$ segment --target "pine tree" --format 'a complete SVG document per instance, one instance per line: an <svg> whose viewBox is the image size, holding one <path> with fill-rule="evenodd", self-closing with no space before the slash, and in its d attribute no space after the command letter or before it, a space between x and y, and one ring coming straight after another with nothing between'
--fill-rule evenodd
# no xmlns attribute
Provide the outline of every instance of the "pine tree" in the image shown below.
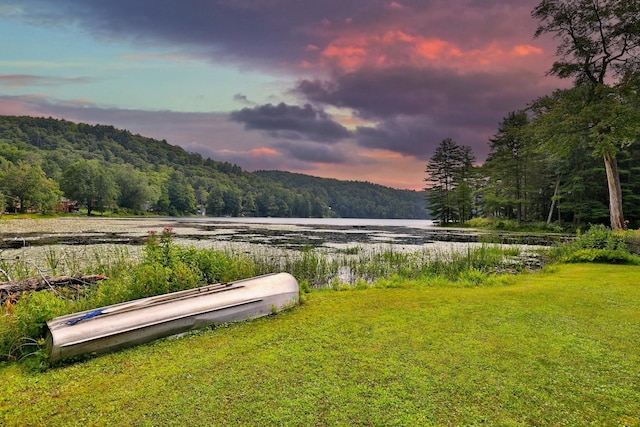
<svg viewBox="0 0 640 427"><path fill-rule="evenodd" d="M458 221L462 222L471 217L472 195L469 183L470 173L473 166L474 158L471 148L459 145L450 138L446 138L439 145L427 165L425 171L428 176L424 179L428 184L426 189L427 193L428 209L434 218L445 224Z"/></svg>

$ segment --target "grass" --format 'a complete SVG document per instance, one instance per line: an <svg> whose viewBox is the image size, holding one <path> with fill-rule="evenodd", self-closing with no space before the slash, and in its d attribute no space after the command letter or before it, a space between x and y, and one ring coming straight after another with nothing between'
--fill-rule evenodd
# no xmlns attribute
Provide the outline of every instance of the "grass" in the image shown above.
<svg viewBox="0 0 640 427"><path fill-rule="evenodd" d="M513 276L509 285L478 288L460 288L418 280L393 279L380 282L379 287L341 291L314 291L307 295L302 305L276 316L201 332L38 372L24 363L1 364L0 424L8 426L69 425L181 425L200 426L253 425L270 426L347 425L640 425L640 270L636 266L573 264L553 267L553 271Z"/></svg>

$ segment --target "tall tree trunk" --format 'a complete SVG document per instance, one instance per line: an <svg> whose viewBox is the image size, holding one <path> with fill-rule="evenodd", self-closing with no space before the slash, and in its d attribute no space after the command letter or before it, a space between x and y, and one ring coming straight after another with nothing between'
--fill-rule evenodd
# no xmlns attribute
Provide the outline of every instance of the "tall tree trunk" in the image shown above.
<svg viewBox="0 0 640 427"><path fill-rule="evenodd" d="M547 220L547 224L550 224L552 220L553 212L555 208L557 198L560 186L561 180L560 174L559 176L558 174L556 181L556 183L553 196L552 198L551 205L548 215Z"/></svg>
<svg viewBox="0 0 640 427"><path fill-rule="evenodd" d="M623 213L622 202L622 194L616 156L609 153L605 153L604 157L607 179L609 195L609 204L611 228L613 231L626 229Z"/></svg>

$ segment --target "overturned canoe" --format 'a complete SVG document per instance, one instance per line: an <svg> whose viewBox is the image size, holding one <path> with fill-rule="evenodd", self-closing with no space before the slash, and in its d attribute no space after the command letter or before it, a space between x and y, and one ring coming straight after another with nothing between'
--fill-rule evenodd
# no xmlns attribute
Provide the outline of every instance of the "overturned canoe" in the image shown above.
<svg viewBox="0 0 640 427"><path fill-rule="evenodd" d="M78 355L109 352L212 325L264 316L295 304L299 298L299 288L297 280L289 273L277 273L224 284L215 284L193 289L131 301L100 308L58 317L47 322L47 343L49 360L53 361Z"/></svg>

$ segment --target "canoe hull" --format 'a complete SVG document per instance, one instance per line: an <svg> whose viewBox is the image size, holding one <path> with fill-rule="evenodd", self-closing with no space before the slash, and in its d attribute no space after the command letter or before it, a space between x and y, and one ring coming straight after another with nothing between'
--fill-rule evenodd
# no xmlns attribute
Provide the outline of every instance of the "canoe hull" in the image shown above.
<svg viewBox="0 0 640 427"><path fill-rule="evenodd" d="M299 286L295 278L287 273L277 273L225 284L219 284L116 304L96 310L90 310L59 317L47 322L47 345L50 362L79 355L105 353L149 342L161 338L179 334L213 325L262 317L296 304L299 299Z"/></svg>

